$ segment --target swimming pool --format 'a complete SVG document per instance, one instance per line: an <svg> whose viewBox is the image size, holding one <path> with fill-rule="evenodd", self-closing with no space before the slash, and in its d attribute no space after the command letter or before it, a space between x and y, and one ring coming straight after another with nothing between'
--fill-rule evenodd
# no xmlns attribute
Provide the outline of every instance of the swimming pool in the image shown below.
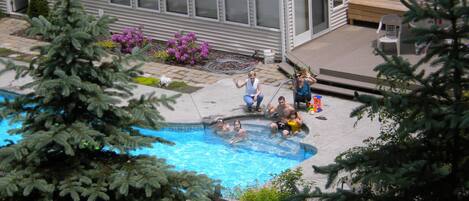
<svg viewBox="0 0 469 201"><path fill-rule="evenodd" d="M222 136L216 135L210 127L199 125L180 125L176 127L167 127L157 131L153 130L141 129L143 134L148 135L162 137L175 143L174 146L156 143L152 147L133 151L132 154L140 154L153 155L166 159L168 163L174 166L176 170L186 170L195 171L199 173L205 174L214 179L220 180L222 185L228 189L236 187L241 188L254 185L261 185L271 179L273 174L277 174L284 170L296 166L302 161L314 155L314 151L310 149L306 149L300 145L301 136L285 139L278 137L270 137L270 132L267 126L268 121L250 119L252 120L242 120L243 126L248 132L248 139L235 145L230 145L228 142L233 134ZM18 136L11 136L6 134L7 130L19 126L18 124L14 125L9 125L7 121L2 121L0 125L0 145L7 145L6 139L16 141L21 138ZM0 93L0 100L6 97Z"/></svg>

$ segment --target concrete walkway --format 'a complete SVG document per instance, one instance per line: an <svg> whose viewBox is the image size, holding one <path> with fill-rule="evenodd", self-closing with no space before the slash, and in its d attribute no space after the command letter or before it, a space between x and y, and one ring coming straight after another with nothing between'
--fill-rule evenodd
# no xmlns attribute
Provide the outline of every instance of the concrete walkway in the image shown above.
<svg viewBox="0 0 469 201"><path fill-rule="evenodd" d="M324 107L324 111L315 115L311 115L304 112L299 113L304 117L304 123L310 128L310 132L304 139L304 143L314 145L318 151L316 155L309 159L302 162L299 166L303 168L305 179L316 182L319 187L323 187L327 178L323 175L315 174L311 165L326 165L331 163L337 155L352 147L362 145L362 140L378 134L380 126L378 122L365 119L359 122L358 126L354 127L355 120L349 117L350 112L360 103L333 97L323 96ZM207 118L212 119L218 117L226 117L242 115L246 115L242 98L245 89L237 89L234 85L232 79L222 79L192 94L184 94L179 98L174 106L175 110L170 110L164 107L159 108L160 113L164 116L167 122L184 123L199 123ZM21 84L29 82L31 78L24 78L13 82L14 72L9 72L0 76L0 89L3 89L20 93L26 93L18 88ZM135 97L154 92L158 95L174 95L178 93L162 89L144 86L140 86L134 91ZM263 85L264 105L271 99L278 87ZM292 92L282 87L274 98L274 103L276 102L276 98L281 95L286 97L288 102L292 102ZM316 118L319 115L324 116L328 120L320 120ZM0 70L4 67L0 65Z"/></svg>

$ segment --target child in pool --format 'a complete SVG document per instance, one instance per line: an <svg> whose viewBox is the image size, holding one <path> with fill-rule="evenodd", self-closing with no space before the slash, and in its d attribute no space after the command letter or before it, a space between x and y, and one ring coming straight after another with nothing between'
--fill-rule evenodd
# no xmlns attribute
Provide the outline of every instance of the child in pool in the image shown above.
<svg viewBox="0 0 469 201"><path fill-rule="evenodd" d="M231 129L230 125L228 123L224 122L224 120L220 118L221 119L218 119L215 126L215 130L216 134L221 135L223 135L230 131Z"/></svg>
<svg viewBox="0 0 469 201"><path fill-rule="evenodd" d="M288 136L292 136L298 134L301 130L302 122L303 124L302 119L297 111L292 111L289 116L287 123L289 130L283 130L283 136L287 137Z"/></svg>
<svg viewBox="0 0 469 201"><path fill-rule="evenodd" d="M235 120L233 129L236 134L235 135L230 141L230 144L234 144L244 140L247 138L247 134L246 130L242 128L241 122L239 120Z"/></svg>

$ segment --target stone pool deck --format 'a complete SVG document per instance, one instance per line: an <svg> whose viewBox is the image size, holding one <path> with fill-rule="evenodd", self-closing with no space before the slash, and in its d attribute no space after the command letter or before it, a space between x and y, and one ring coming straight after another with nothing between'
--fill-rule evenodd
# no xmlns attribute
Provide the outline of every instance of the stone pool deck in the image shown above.
<svg viewBox="0 0 469 201"><path fill-rule="evenodd" d="M323 101L325 105L323 112L313 115L301 112L305 123L310 128L310 133L304 139L304 143L313 145L318 150L317 154L299 165L303 168L305 179L315 182L319 187L323 187L327 178L323 175L315 174L311 165L326 165L332 162L338 154L352 147L362 145L362 140L368 137L377 135L380 127L378 122L367 119L361 120L356 127L354 127L355 119L349 117L350 113L360 103L328 96L324 96ZM191 94L184 94L179 98L174 106L175 110L170 110L161 106L159 110L166 119L167 122L182 123L201 123L205 118L226 117L242 115L246 115L242 98L245 88L237 89L231 79L222 79L198 91ZM30 77L15 81L13 72L9 72L0 76L0 89L22 93L18 86L30 81ZM142 94L146 94L154 92L159 95L163 94L170 95L178 94L176 92L163 89L144 86L140 86L134 91L136 98ZM270 101L277 87L266 85L262 85L262 90L265 97L264 104ZM288 102L292 102L292 91L282 87L273 101L275 103L278 96L282 95L286 97ZM327 120L321 120L314 118L320 115L327 118ZM4 68L0 63L0 69Z"/></svg>

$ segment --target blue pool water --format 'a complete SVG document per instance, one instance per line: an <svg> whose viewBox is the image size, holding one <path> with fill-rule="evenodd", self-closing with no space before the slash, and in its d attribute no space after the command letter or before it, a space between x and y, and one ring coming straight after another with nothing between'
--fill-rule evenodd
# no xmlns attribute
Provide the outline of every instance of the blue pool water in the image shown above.
<svg viewBox="0 0 469 201"><path fill-rule="evenodd" d="M0 146L2 146L6 145L10 143L10 141L14 142L18 142L16 141L20 140L20 136L16 136L8 135L7 132L8 130L21 127L19 123L13 124L11 124L7 121L0 121ZM4 93L0 91L0 102L2 102L6 99L4 98L11 98L14 96L11 94Z"/></svg>
<svg viewBox="0 0 469 201"><path fill-rule="evenodd" d="M197 127L188 127L181 129L164 128L158 131L141 129L143 134L148 135L162 137L175 143L173 146L157 143L154 144L153 148L146 148L132 152L138 154L154 155L160 158L165 158L169 164L174 165L176 170L186 170L195 171L199 173L205 174L214 179L220 180L222 185L227 188L252 186L253 185L261 185L272 178L272 174L277 174L284 170L295 166L304 160L314 155L313 151L306 151L300 145L301 136L285 139L278 137L270 137L270 132L267 126L268 121L262 120L242 120L243 127L248 131L248 139L232 146L228 143L234 133L229 133L222 136L216 135L211 128ZM20 125L9 125L6 121L2 121L0 125L0 145L7 145L6 139L16 141L21 138L18 136L11 136L6 134L7 130ZM4 98L0 96L0 101Z"/></svg>

